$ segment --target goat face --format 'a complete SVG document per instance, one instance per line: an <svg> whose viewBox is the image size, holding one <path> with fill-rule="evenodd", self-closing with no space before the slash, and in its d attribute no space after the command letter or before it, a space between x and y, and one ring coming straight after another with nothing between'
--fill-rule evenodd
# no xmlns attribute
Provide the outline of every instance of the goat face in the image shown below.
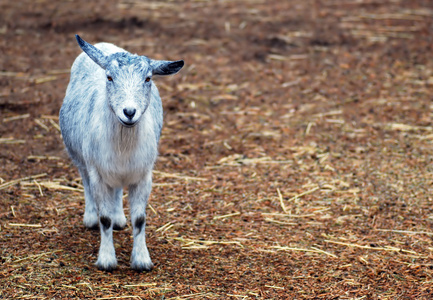
<svg viewBox="0 0 433 300"><path fill-rule="evenodd" d="M182 68L184 64L183 60L174 61L152 60L145 56L134 55L128 52L119 52L107 56L100 50L83 40L76 34L77 41L84 52L98 65L105 70L106 78L106 89L108 104L118 119L121 124L127 127L132 127L137 124L143 114L149 105L151 97L151 92L152 88L156 88L153 84L151 80L152 75L171 75L176 73Z"/></svg>
<svg viewBox="0 0 433 300"><path fill-rule="evenodd" d="M128 53L117 53L110 56L110 60L105 69L107 78L106 83L106 89L108 104L112 111L123 126L128 127L132 127L137 124L149 105L151 97L152 81L151 82L152 70L149 61L146 57L132 55Z"/></svg>

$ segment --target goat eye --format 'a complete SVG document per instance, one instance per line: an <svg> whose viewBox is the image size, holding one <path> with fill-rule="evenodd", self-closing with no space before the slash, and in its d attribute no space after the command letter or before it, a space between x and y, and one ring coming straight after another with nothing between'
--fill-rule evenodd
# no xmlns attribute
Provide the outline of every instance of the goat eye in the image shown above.
<svg viewBox="0 0 433 300"><path fill-rule="evenodd" d="M107 76L107 80L109 81L113 81L113 78L111 76Z"/></svg>
<svg viewBox="0 0 433 300"><path fill-rule="evenodd" d="M150 77L146 77L145 82L148 82L152 79Z"/></svg>

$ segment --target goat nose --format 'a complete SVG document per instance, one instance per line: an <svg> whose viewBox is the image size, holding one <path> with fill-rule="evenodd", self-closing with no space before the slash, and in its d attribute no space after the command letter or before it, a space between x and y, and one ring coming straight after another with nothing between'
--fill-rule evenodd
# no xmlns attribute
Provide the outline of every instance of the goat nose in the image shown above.
<svg viewBox="0 0 433 300"><path fill-rule="evenodd" d="M136 109L132 108L124 108L123 110L124 114L128 119L132 119L134 116L136 112Z"/></svg>

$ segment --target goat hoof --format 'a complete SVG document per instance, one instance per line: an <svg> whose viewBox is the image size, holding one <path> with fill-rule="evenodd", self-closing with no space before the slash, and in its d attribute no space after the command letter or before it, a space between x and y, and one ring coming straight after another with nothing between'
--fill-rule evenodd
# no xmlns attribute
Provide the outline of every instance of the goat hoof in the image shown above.
<svg viewBox="0 0 433 300"><path fill-rule="evenodd" d="M117 261L111 262L103 263L98 260L96 263L97 268L102 271L110 272L114 271L117 267Z"/></svg>
<svg viewBox="0 0 433 300"><path fill-rule="evenodd" d="M120 224L114 223L113 226L113 230L122 230L126 227L126 223L124 224Z"/></svg>
<svg viewBox="0 0 433 300"><path fill-rule="evenodd" d="M153 268L154 266L152 262L148 263L131 263L131 268L136 271L139 272L150 272Z"/></svg>
<svg viewBox="0 0 433 300"><path fill-rule="evenodd" d="M126 226L127 223L126 218L123 213L121 214L116 214L112 217L113 223L113 229L116 230L123 230Z"/></svg>
<svg viewBox="0 0 433 300"><path fill-rule="evenodd" d="M86 213L86 212L84 213L83 222L86 228L90 229L95 230L99 228L99 221L97 215L93 213Z"/></svg>
<svg viewBox="0 0 433 300"><path fill-rule="evenodd" d="M99 228L99 223L91 224L85 224L87 223L84 224L87 229L94 230L98 230Z"/></svg>

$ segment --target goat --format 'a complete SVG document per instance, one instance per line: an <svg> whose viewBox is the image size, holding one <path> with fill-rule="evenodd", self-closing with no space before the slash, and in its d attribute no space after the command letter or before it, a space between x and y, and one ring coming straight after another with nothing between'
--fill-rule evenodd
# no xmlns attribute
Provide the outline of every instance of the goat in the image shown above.
<svg viewBox="0 0 433 300"><path fill-rule="evenodd" d="M147 202L151 191L152 181L152 170L158 154L158 145L163 122L163 113L161 99L157 88L152 79L153 75L169 75L177 73L184 65L184 60L172 61L154 60L147 57L132 54L110 43L99 43L93 46L76 35L77 42L84 52L79 55L72 65L70 79L60 113L60 126L64 143L71 159L78 169L83 182L85 198L84 225L88 228L100 228L101 240L96 266L101 270L111 271L118 266L113 241L113 229L123 229L126 225L122 199L123 187L129 187L130 216L133 230L133 245L130 264L132 269L139 271L150 271L153 266L146 244L145 231Z"/></svg>

